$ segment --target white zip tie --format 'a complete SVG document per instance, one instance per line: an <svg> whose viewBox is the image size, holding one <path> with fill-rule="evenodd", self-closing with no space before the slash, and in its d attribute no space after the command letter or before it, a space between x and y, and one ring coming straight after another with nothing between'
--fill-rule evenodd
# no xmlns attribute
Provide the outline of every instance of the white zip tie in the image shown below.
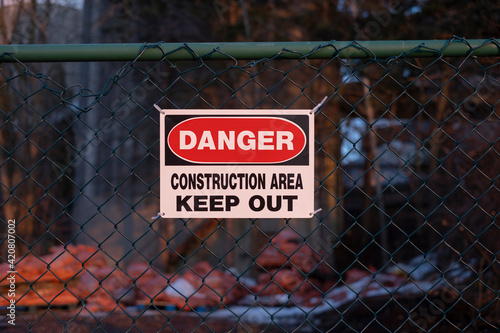
<svg viewBox="0 0 500 333"><path fill-rule="evenodd" d="M319 110L321 106L325 103L328 98L328 96L325 96L322 101L318 104L311 110L310 114L316 114Z"/></svg>
<svg viewBox="0 0 500 333"><path fill-rule="evenodd" d="M154 104L154 106L162 115L166 115L166 114L165 110L161 109L158 105Z"/></svg>
<svg viewBox="0 0 500 333"><path fill-rule="evenodd" d="M151 219L155 220L156 219L161 218L164 214L160 212L158 212L157 215L152 217Z"/></svg>
<svg viewBox="0 0 500 333"><path fill-rule="evenodd" d="M154 107L161 113L163 113L163 111L158 105L154 104Z"/></svg>
<svg viewBox="0 0 500 333"><path fill-rule="evenodd" d="M321 209L323 208L319 208L317 209L311 213L310 212L310 216L313 216L317 213L323 210Z"/></svg>

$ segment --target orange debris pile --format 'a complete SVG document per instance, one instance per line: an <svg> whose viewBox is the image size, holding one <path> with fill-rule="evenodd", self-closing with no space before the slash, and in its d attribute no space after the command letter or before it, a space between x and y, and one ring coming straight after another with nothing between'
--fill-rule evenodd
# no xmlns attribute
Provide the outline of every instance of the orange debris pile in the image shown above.
<svg viewBox="0 0 500 333"><path fill-rule="evenodd" d="M285 229L280 232L272 239L270 244L263 248L256 261L257 265L262 271L258 277L258 284L252 288L253 293L258 297L274 296L282 294L288 297L293 304L307 306L313 306L319 304L322 300L322 295L327 287L324 283L325 278L329 272L328 266L321 260L320 254L304 242L304 238L291 230Z"/></svg>
<svg viewBox="0 0 500 333"><path fill-rule="evenodd" d="M103 311L108 312L120 306L140 304L146 305L157 304L171 305L184 310L189 310L201 307L217 307L223 304L233 304L242 296L244 288L239 284L235 276L228 272L216 269L206 262L201 262L190 268L185 268L182 274L171 275L160 271L147 263L131 263L125 269L107 264L106 259L98 248L84 245L69 245L65 246L52 247L48 255L38 256L30 253L18 261L15 267L15 294L16 306L36 307L84 305L89 312ZM0 306L8 306L10 301L7 297L10 284L9 276L10 266L5 263L0 265L0 293Z"/></svg>

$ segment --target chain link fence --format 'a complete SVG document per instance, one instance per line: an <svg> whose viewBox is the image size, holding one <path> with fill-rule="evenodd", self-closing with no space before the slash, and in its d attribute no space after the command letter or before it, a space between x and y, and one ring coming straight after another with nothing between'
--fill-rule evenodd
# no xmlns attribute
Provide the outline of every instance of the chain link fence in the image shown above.
<svg viewBox="0 0 500 333"><path fill-rule="evenodd" d="M249 48L238 49L238 44L226 45L239 51L238 55L218 46L201 53L203 45L185 44L166 52L162 44L145 44L134 61L94 62L37 62L37 55L29 61L14 52L0 56L0 123L1 281L2 331L37 332L192 332L332 332L497 332L499 328L499 222L500 119L497 107L500 97L500 66L497 40L486 40L474 46L465 39L455 38L445 41L423 42L404 52L391 48L391 42L318 43L303 53L291 42L272 55ZM249 109L312 109L325 96L329 97L315 117L315 204L322 209L312 219L158 219L159 204L159 114L154 104L166 109ZM491 57L478 54L485 48L497 50ZM160 55L156 61L146 57L149 51ZM185 59L174 59L179 52L186 55ZM45 52L38 61L47 61Z"/></svg>

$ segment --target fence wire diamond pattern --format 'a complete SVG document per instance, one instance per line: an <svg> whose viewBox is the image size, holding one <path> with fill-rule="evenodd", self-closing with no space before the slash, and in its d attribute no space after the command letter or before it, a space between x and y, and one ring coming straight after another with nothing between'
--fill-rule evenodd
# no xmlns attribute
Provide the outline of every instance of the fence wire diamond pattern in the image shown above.
<svg viewBox="0 0 500 333"><path fill-rule="evenodd" d="M466 40L450 39L441 50L421 45L411 52L384 58L356 41L341 49L333 42L318 46L310 53L297 56L292 45L272 57L244 61L217 48L206 54L198 54L188 43L177 48L193 55L193 60L171 60L167 51L159 61L142 61L143 52L162 44L148 44L134 61L124 63L25 63L6 53L0 66L0 176L1 228L0 301L5 318L0 322L2 329L24 332L57 331L276 332L293 331L316 332L421 332L496 332L499 328L499 215L500 121L497 107L500 97L499 58L474 56L472 47L461 56L445 56L446 48L456 42L468 45ZM153 105L179 109L249 109L311 109L325 96L329 96L315 117L315 203L321 210L311 219L162 219L157 216L159 205L159 115ZM317 56L326 49L335 51L332 57ZM346 49L356 49L357 57L346 56ZM210 60L214 54L225 56L228 60ZM484 43L497 45L495 39Z"/></svg>

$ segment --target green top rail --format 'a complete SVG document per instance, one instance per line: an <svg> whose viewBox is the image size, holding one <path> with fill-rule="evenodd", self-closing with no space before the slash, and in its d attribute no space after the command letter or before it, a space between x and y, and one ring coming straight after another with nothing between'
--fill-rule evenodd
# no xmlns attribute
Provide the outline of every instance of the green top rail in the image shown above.
<svg viewBox="0 0 500 333"><path fill-rule="evenodd" d="M387 58L401 56L411 57L460 56L500 56L500 39L473 39L453 38L449 40L409 40L387 41L347 41L269 42L223 43L137 43L121 44L117 43L109 44L37 44L15 45L0 45L0 62L11 62L16 60L24 62L123 61L142 60L157 61L164 58L168 60L190 60L197 59L226 60L230 59L239 60L253 60L265 58L274 58L297 59L304 57L319 59L327 59L335 57L346 58Z"/></svg>

